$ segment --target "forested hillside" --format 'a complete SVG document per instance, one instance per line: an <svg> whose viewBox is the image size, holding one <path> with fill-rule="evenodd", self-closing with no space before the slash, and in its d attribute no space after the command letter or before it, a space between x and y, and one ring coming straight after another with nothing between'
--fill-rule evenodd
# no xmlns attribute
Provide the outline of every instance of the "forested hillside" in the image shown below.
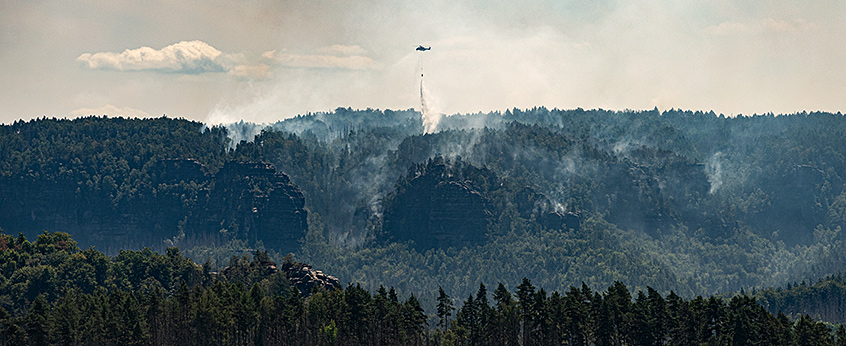
<svg viewBox="0 0 846 346"><path fill-rule="evenodd" d="M525 278L515 288L500 284L490 293L484 283L464 300L437 288L437 307L425 311L415 295L402 296L392 287L369 291L351 283L343 287L334 283L317 281L312 290L300 290L294 286L298 276L289 261L277 268L264 252L256 252L251 259L234 257L224 272L214 272L209 265L197 266L171 247L163 255L148 251L122 251L113 258L93 249L81 251L66 233L41 234L34 242L0 233L0 274L0 345L416 345L781 345L846 345L846 330L841 324L835 331L805 315L792 322L785 314L771 314L747 296L683 299L671 291L666 297L650 287L633 294L627 286L617 281L604 291L595 291L585 284L550 293Z"/></svg>
<svg viewBox="0 0 846 346"><path fill-rule="evenodd" d="M96 118L92 117L72 121L45 119L3 127L0 145L0 227L34 236L45 230L70 232L86 246L93 245L112 253L122 249L148 246L160 251L177 241L185 244L205 244L235 239L246 239L253 243L260 240L279 251L295 251L307 227L303 196L286 175L265 163L233 161L226 149L229 140L223 128L206 128L201 124L165 118L142 120Z"/></svg>
<svg viewBox="0 0 846 346"><path fill-rule="evenodd" d="M265 249L277 262L288 253L372 292L381 285L394 286L400 295L415 294L425 308L435 306L437 285L461 297L474 293L481 283L501 282L515 288L524 276L540 287L560 291L584 282L591 287L607 287L618 281L643 292L648 286L666 295L672 290L683 297L756 289L822 277L842 270L846 257L842 228L846 225L846 136L846 119L840 114L823 113L726 117L712 113L682 111L526 110L444 116L436 133L424 134L419 112L338 109L333 112L304 115L263 126L242 122L219 128L179 119L132 119L93 117L72 120L40 119L0 126L0 227L10 234L21 232L31 238L44 231L70 231L85 249L90 245L114 255L121 249L148 246L159 252L176 245L200 264L210 258L212 267L223 267L231 256Z"/></svg>
<svg viewBox="0 0 846 346"><path fill-rule="evenodd" d="M790 314L794 319L804 315L809 315L814 318L835 323L846 323L846 280L841 272L835 275L829 275L816 282L803 280L799 282L788 283L786 287L770 288L758 292L754 295L760 303L771 312L783 311Z"/></svg>

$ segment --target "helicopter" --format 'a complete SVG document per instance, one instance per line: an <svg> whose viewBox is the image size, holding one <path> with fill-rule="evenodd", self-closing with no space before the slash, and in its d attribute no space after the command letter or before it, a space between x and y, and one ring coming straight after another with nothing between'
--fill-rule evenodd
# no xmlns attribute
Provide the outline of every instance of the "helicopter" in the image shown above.
<svg viewBox="0 0 846 346"><path fill-rule="evenodd" d="M415 49L418 51L424 51L431 50L431 46L427 47L425 47L422 45L417 45L419 46Z"/></svg>

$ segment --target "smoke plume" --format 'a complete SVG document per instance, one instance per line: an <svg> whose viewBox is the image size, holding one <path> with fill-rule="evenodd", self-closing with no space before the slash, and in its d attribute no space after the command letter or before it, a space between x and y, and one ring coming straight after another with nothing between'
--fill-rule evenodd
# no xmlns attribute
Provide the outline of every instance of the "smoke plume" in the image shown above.
<svg viewBox="0 0 846 346"><path fill-rule="evenodd" d="M722 152L716 152L707 162L705 167L707 175L711 185L709 192L710 194L714 194L721 187L723 183L723 175L722 164L721 160Z"/></svg>
<svg viewBox="0 0 846 346"><path fill-rule="evenodd" d="M228 145L229 149L235 149L239 143L243 141L250 142L266 128L268 124L258 124L251 122L246 122L242 119L236 120L236 116L232 115L227 109L216 108L204 121L205 125L201 130L205 130L206 127L217 126L222 126L226 128L229 141Z"/></svg>

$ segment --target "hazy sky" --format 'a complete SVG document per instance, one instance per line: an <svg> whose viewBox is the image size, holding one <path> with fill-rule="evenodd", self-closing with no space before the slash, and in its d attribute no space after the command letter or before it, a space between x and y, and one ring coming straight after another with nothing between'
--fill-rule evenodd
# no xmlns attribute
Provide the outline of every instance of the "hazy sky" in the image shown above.
<svg viewBox="0 0 846 346"><path fill-rule="evenodd" d="M43 116L68 117L92 114L181 117L214 122L238 120L269 122L308 112L326 111L339 107L394 109L419 108L419 67L422 54L426 82L436 108L446 114L533 107L629 109L674 108L715 111L723 114L784 113L806 110L843 111L846 104L846 0L798 1L687 1L681 0L635 1L507 1L497 0L447 1L376 1L322 0L296 1L156 0L142 1L98 0L0 0L0 123ZM417 44L432 45L432 51L415 52Z"/></svg>

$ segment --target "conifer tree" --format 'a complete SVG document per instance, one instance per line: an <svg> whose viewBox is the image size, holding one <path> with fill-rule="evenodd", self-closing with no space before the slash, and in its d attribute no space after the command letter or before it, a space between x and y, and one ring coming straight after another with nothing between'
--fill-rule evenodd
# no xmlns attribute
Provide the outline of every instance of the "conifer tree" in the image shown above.
<svg viewBox="0 0 846 346"><path fill-rule="evenodd" d="M437 306L438 326L443 330L449 329L450 325L450 317L454 309L452 301L449 296L445 292L442 287L439 286L438 291L438 295L437 299L438 303Z"/></svg>

